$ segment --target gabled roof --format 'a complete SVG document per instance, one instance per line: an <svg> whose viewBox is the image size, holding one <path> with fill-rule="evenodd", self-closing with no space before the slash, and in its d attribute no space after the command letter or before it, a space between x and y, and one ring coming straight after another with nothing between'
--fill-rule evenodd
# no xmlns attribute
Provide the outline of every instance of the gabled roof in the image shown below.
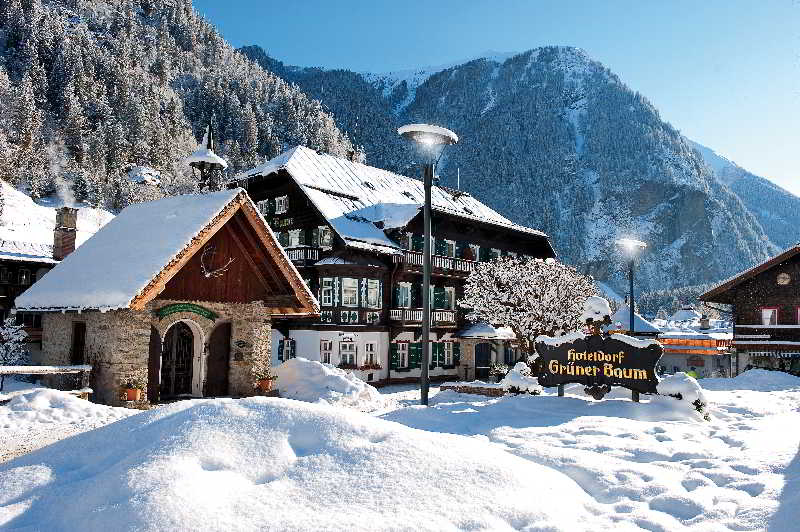
<svg viewBox="0 0 800 532"><path fill-rule="evenodd" d="M237 212L242 211L269 255L283 273L300 303L300 308L290 309L295 313L318 313L318 304L245 191L240 188L201 195L188 195L168 197L156 201L131 205L15 300L17 308L29 310L77 310L88 309L111 310L126 308L140 309L159 294L168 282ZM291 313L281 308L281 313Z"/></svg>
<svg viewBox="0 0 800 532"><path fill-rule="evenodd" d="M755 277L760 274L796 256L800 251L800 243L798 243L762 263L735 275L723 281L705 293L699 296L700 300L705 301L723 303L732 303L732 295L726 293L740 284Z"/></svg>
<svg viewBox="0 0 800 532"><path fill-rule="evenodd" d="M283 170L302 188L312 202L349 246L387 253L396 253L400 248L374 223L381 222L384 229L404 227L417 215L424 202L424 186L422 181L326 154L319 154L309 148L298 146L248 171L235 176L232 181L241 184L252 178L273 174ZM434 186L432 190L432 207L434 211L490 224L530 235L547 236L542 232L515 224L465 192Z"/></svg>
<svg viewBox="0 0 800 532"><path fill-rule="evenodd" d="M628 331L632 331L634 333L660 333L661 330L648 321L641 317L638 313L634 313L634 322L635 328L631 330L630 325L630 309L626 304L616 311L611 318L611 325L604 328L612 331L617 329L617 325L621 324L621 330Z"/></svg>

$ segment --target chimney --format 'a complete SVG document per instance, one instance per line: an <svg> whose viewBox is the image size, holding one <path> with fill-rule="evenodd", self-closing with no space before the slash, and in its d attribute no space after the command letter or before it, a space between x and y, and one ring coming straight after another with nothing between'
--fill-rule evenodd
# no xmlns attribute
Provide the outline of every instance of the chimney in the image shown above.
<svg viewBox="0 0 800 532"><path fill-rule="evenodd" d="M77 215L78 209L64 206L56 210L56 221L54 235L53 258L60 261L75 250Z"/></svg>
<svg viewBox="0 0 800 532"><path fill-rule="evenodd" d="M350 150L348 150L347 155L349 161L352 162L357 162L356 153L356 151L352 149Z"/></svg>
<svg viewBox="0 0 800 532"><path fill-rule="evenodd" d="M700 328L701 330L705 330L710 329L710 321L707 315L703 314L701 318L700 323Z"/></svg>

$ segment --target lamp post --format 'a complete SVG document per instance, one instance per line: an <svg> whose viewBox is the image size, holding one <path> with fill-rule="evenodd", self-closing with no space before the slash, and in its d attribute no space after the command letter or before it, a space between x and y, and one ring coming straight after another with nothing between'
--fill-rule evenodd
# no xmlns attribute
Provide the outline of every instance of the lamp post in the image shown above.
<svg viewBox="0 0 800 532"><path fill-rule="evenodd" d="M635 259L639 252L646 248L647 244L638 240L626 238L616 240L617 245L621 247L629 257L629 311L629 332L631 335L635 334L634 292L634 267ZM632 390L632 401L639 402L639 392Z"/></svg>
<svg viewBox="0 0 800 532"><path fill-rule="evenodd" d="M431 310L430 292L431 272L431 191L434 173L434 166L444 146L458 143L458 136L446 128L425 124L410 124L398 128L398 134L402 137L418 144L423 150L426 160L423 165L423 178L425 199L423 212L424 236L423 259L423 307L422 330L422 353L420 383L422 405L428 405L429 382Z"/></svg>

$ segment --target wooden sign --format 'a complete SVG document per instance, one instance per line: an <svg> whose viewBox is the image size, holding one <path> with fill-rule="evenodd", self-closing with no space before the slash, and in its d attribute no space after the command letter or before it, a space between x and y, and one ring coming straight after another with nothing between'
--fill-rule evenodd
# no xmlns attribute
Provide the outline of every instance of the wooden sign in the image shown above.
<svg viewBox="0 0 800 532"><path fill-rule="evenodd" d="M219 316L212 311L202 306L190 303L178 303L165 306L158 309L155 312L159 319L163 319L164 317L177 312L188 312L200 315L212 321L213 321Z"/></svg>
<svg viewBox="0 0 800 532"><path fill-rule="evenodd" d="M640 340L618 334L607 336L598 334L587 336L578 333L561 338L539 337L536 342L536 350L542 360L537 360L539 384L546 387L557 386L569 383L580 383L592 389L606 389L611 386L621 386L640 393L657 393L658 379L655 372L655 368L663 352L662 346L656 341Z"/></svg>

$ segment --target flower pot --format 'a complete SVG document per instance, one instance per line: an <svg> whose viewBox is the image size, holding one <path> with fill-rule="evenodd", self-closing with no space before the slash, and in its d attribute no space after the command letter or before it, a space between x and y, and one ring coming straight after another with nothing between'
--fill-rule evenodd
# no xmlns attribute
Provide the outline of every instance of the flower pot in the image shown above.
<svg viewBox="0 0 800 532"><path fill-rule="evenodd" d="M138 389L126 389L126 400L129 401L138 401L142 398L141 397L142 390Z"/></svg>
<svg viewBox="0 0 800 532"><path fill-rule="evenodd" d="M257 382L257 388L262 392L266 393L271 391L272 387L273 380L271 379L259 379Z"/></svg>

